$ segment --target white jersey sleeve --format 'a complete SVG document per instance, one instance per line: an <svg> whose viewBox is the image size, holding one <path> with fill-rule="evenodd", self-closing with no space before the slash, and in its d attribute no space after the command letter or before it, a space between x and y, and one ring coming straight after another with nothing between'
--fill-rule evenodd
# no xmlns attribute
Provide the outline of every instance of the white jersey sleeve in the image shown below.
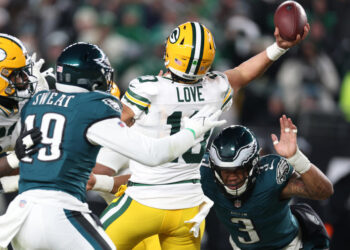
<svg viewBox="0 0 350 250"><path fill-rule="evenodd" d="M221 88L223 96L222 104L221 109L222 111L226 111L230 109L232 105L234 92L229 83L226 74L223 73L218 71L213 71L208 73L207 72L206 78L207 82L217 82L218 86L221 86L218 88Z"/></svg>
<svg viewBox="0 0 350 250"><path fill-rule="evenodd" d="M135 115L134 118L139 119L143 114L147 115L148 114L151 103L152 96L157 96L159 89L154 85L152 85L152 82L158 82L158 78L155 76L143 76L134 79L131 81L127 90L122 98L122 102L126 105L132 109Z"/></svg>
<svg viewBox="0 0 350 250"><path fill-rule="evenodd" d="M108 119L95 123L91 126L89 128L86 135L90 142L103 146L141 163L151 166L155 166L172 160L185 152L189 148L195 144L195 140L191 131L185 129L174 135L159 139L151 138L132 130L123 123L121 122L119 118L114 118L112 119Z"/></svg>
<svg viewBox="0 0 350 250"><path fill-rule="evenodd" d="M125 157L125 156L114 151L106 147L102 147L99 152L96 159L96 163L98 163L110 168L114 170L116 175L126 174L130 172L129 169L129 158Z"/></svg>

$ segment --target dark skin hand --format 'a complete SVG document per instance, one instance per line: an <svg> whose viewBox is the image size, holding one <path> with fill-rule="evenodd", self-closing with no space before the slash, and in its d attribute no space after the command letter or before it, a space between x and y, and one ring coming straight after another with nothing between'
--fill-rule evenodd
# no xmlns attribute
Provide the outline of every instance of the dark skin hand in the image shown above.
<svg viewBox="0 0 350 250"><path fill-rule="evenodd" d="M323 200L329 198L334 192L332 184L326 176L312 163L309 170L302 174L294 173L292 177L289 180L287 185L281 192L280 199L286 199L295 196L311 199L318 200ZM274 143L274 147L277 153L283 157L288 158L292 157L297 151L297 128L290 118L287 118L284 114L280 119L280 139L274 134L271 135L272 140Z"/></svg>

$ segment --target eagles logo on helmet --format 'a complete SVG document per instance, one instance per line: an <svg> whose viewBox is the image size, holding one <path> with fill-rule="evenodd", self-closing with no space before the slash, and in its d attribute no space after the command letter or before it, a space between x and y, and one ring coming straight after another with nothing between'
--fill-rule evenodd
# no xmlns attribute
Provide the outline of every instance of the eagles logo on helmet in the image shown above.
<svg viewBox="0 0 350 250"><path fill-rule="evenodd" d="M113 70L107 57L103 51L98 46L88 43L80 42L71 45L64 49L57 61L56 73L57 79L56 87L59 91L72 92L81 92L82 89L89 91L99 90L104 91L110 91L113 86ZM116 96L118 91L119 90L114 89Z"/></svg>
<svg viewBox="0 0 350 250"><path fill-rule="evenodd" d="M34 91L34 83L38 81L33 75L33 63L30 57L29 57L26 49L21 41L15 37L6 34L0 33L0 96L13 99L17 101L29 98L33 95Z"/></svg>
<svg viewBox="0 0 350 250"><path fill-rule="evenodd" d="M215 46L214 39L210 31L203 25L197 22L187 22L180 25L173 30L166 42L165 56L164 56L166 68L174 75L186 81L197 81L203 78L210 68L215 58Z"/></svg>
<svg viewBox="0 0 350 250"><path fill-rule="evenodd" d="M253 187L258 169L259 149L259 145L255 136L249 129L243 126L236 125L225 128L213 141L209 150L209 163L212 170L213 170L216 181L225 195L230 198L236 199L241 197L249 190ZM246 171L247 177L242 182L237 184L238 188L234 189L229 188L223 179L221 171L226 170L230 170L234 171L239 169ZM240 202L236 201L235 205L240 207Z"/></svg>

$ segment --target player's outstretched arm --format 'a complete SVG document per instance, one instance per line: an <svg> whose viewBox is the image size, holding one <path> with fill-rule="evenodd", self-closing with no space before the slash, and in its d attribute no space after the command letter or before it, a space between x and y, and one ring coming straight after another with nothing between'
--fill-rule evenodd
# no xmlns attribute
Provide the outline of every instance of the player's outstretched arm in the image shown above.
<svg viewBox="0 0 350 250"><path fill-rule="evenodd" d="M201 137L206 132L216 126L222 125L227 121L219 121L217 120L221 113L221 110L215 110L209 106L205 106L194 116L188 119L184 127L184 129L174 135L162 138L154 138L148 137L129 128L117 118L100 121L92 125L88 130L86 136L91 143L107 147L129 158L149 166L155 166L172 160L181 155L197 143L197 139Z"/></svg>
<svg viewBox="0 0 350 250"><path fill-rule="evenodd" d="M298 148L297 143L297 128L293 123L291 119L283 115L280 119L280 139L274 134L271 135L275 150L280 155L286 158L289 163L293 166L296 172L289 180L288 183L281 193L281 198L283 199L295 196L318 200L323 200L329 198L333 193L333 186L327 177L313 164L309 160Z"/></svg>
<svg viewBox="0 0 350 250"><path fill-rule="evenodd" d="M304 33L301 38L299 34L294 41L289 41L285 40L280 36L278 28L276 28L274 33L275 39L275 43L270 46L265 50L256 55L232 69L230 69L224 72L227 76L231 86L234 90L236 92L241 88L245 86L250 82L263 74L273 62L277 60L281 56L290 48L296 45L301 41L305 39L308 34L311 26L307 23L304 28Z"/></svg>

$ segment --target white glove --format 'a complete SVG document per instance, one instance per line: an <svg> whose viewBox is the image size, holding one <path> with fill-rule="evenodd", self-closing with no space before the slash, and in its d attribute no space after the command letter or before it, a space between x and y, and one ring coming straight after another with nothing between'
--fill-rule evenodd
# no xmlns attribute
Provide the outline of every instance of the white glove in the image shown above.
<svg viewBox="0 0 350 250"><path fill-rule="evenodd" d="M209 130L217 126L220 126L226 123L226 120L217 120L221 114L223 112L212 106L206 105L196 114L192 117L190 118L186 117L184 118L184 122L185 128L190 130L193 132L196 139L200 137Z"/></svg>
<svg viewBox="0 0 350 250"><path fill-rule="evenodd" d="M41 60L36 61L36 53L33 53L31 57L31 59L33 62L34 63L33 68L33 74L37 79L38 81L35 92L38 92L44 90L48 90L49 88L49 86L46 80L46 77L51 77L55 79L55 76L53 72L53 68L52 67L42 72L40 72L41 68L45 61L44 59L39 59Z"/></svg>

